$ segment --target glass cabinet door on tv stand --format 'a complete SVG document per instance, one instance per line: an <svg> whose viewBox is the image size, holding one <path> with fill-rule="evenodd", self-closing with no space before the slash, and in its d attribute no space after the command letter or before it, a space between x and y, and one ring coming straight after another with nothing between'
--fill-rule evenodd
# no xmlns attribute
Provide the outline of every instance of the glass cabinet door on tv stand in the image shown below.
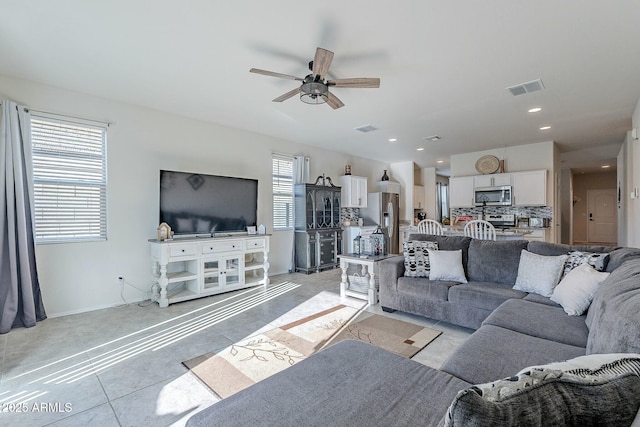
<svg viewBox="0 0 640 427"><path fill-rule="evenodd" d="M213 289L219 289L224 290L225 287L232 287L242 284L242 278L240 274L243 255L232 255L230 256L221 256L214 258L202 260L203 268L203 272L202 291L206 292Z"/></svg>

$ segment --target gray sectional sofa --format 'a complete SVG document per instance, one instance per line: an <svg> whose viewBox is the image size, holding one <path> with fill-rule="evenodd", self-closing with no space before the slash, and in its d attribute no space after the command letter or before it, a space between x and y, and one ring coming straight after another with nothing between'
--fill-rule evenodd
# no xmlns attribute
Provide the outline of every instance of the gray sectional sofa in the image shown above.
<svg viewBox="0 0 640 427"><path fill-rule="evenodd" d="M520 299L548 304L554 304L547 298L513 289L518 273L519 262L522 248L539 255L561 255L573 250L602 253L610 253L606 271L613 271L626 260L636 257L640 259L640 249L596 246L572 246L522 240L489 241L460 236L441 236L418 234L411 234L409 240L413 241L432 241L437 243L440 250L462 250L462 262L468 283L461 283L457 281L430 280L424 277L404 277L405 263L404 257L400 256L384 261L380 269L380 305L387 311L397 310L412 313L478 330L482 323L496 308L509 299Z"/></svg>
<svg viewBox="0 0 640 427"><path fill-rule="evenodd" d="M404 259L400 257L383 261L380 270L380 303L388 309L405 311L477 329L437 370L360 342L343 341L194 415L188 422L189 426L247 425L312 426L402 426L581 425L627 426L640 421L640 248L579 247L522 241L489 242L465 238L421 235L409 238L438 241L439 250L450 251L462 249L462 261L468 283L404 276ZM514 290L522 248L543 256L562 255L573 249L609 254L606 270L610 273L598 289L586 315L571 316L547 297Z"/></svg>

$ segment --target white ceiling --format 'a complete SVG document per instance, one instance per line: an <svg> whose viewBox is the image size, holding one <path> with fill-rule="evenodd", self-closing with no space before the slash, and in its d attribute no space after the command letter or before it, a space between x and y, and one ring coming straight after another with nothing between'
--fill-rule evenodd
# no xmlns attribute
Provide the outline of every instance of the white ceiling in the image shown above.
<svg viewBox="0 0 640 427"><path fill-rule="evenodd" d="M449 155L551 140L558 142L565 167L582 168L613 164L631 120L631 115L640 96L640 1L621 0L538 0L534 1L490 0L325 1L321 2L237 0L233 1L49 0L0 0L0 74L7 75L239 128L387 162L413 160L422 167L434 166L446 172ZM380 89L332 88L346 106L340 109L304 104L296 97L279 104L270 100L296 87L297 82L248 73L251 66L303 77L318 45L335 52L331 77L381 77ZM544 82L545 90L515 97L504 88L540 78ZM364 135L353 128L368 123L380 129ZM432 134L443 138L435 143L423 140ZM535 115L526 110L536 105L544 109ZM542 125L551 125L551 130L539 131Z"/></svg>

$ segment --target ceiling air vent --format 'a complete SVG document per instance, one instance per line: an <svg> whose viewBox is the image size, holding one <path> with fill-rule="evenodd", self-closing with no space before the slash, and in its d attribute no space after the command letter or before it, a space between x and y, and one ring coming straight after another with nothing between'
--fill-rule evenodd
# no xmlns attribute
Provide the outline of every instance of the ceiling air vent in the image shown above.
<svg viewBox="0 0 640 427"><path fill-rule="evenodd" d="M367 124L355 128L355 130L365 133L371 132L376 130L379 129L369 124Z"/></svg>
<svg viewBox="0 0 640 427"><path fill-rule="evenodd" d="M516 96L537 91L544 89L544 85L541 79L536 80L532 81L512 86L505 88L510 91L513 96Z"/></svg>
<svg viewBox="0 0 640 427"><path fill-rule="evenodd" d="M424 137L424 140L429 141L437 141L443 139L438 135L434 135L430 136Z"/></svg>

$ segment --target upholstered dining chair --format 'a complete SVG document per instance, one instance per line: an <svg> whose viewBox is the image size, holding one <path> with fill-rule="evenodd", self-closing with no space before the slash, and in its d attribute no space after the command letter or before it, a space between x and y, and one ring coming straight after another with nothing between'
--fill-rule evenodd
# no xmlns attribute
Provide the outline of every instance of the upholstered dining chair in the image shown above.
<svg viewBox="0 0 640 427"><path fill-rule="evenodd" d="M467 222L464 228L464 235L470 237L478 239L489 240L496 240L496 234L495 227L490 222L483 220L473 220Z"/></svg>
<svg viewBox="0 0 640 427"><path fill-rule="evenodd" d="M419 233L424 234L443 235L443 229L442 225L438 222L432 219L426 219L420 221L417 226Z"/></svg>

